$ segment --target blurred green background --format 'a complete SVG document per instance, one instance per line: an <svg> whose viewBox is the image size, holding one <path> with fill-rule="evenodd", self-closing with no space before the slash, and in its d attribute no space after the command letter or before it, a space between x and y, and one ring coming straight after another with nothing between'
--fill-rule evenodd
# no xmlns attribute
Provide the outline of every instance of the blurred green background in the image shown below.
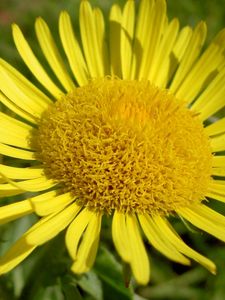
<svg viewBox="0 0 225 300"><path fill-rule="evenodd" d="M191 267L184 267L171 262L147 245L149 250L152 272L151 281L148 287L137 287L132 281L129 289L124 287L121 262L114 249L111 241L110 220L106 219L103 224L102 237L102 242L94 269L85 276L75 276L68 271L71 262L64 247L64 239L63 234L40 248L15 270L4 276L0 277L0 300L13 300L17 299L24 300L76 300L85 299L89 300L116 299L122 300L129 299L140 300L149 299L154 300L158 299L165 300L169 299L192 300L225 300L225 244L201 232L188 230L180 220L172 220L175 227L187 243L197 250L215 261L218 268L218 274L214 276L200 266L193 262ZM34 34L34 21L36 16L42 16L48 23L57 41L57 21L60 10L64 9L69 11L74 21L74 26L78 25L79 0L0 0L0 56L8 61L18 68L25 74L30 74L17 54L11 35L11 23L15 22L19 24L33 48L39 53L39 49ZM168 0L168 13L170 18L177 16L182 25L188 24L194 26L199 20L206 20L208 27L208 43L216 33L225 26L225 0ZM36 220L34 216L0 227L0 253L3 253L8 246ZM110 0L93 0L91 4L100 6L104 11L105 15L108 15L109 8L114 1ZM213 202L215 209L225 214L225 206ZM126 1L118 0L116 2L122 4Z"/></svg>

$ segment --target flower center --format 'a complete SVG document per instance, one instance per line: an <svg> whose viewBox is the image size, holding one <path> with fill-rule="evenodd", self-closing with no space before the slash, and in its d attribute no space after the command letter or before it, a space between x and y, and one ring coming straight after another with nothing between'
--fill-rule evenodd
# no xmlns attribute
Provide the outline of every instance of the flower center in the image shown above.
<svg viewBox="0 0 225 300"><path fill-rule="evenodd" d="M62 183L66 191L70 191L77 196L79 203L93 210L110 213L115 209L124 212L133 212L165 215L171 213L178 208L201 202L203 199L210 181L212 155L209 140L205 133L202 125L196 114L187 108L166 90L160 90L146 81L134 81L106 78L91 81L87 86L77 88L50 107L43 115L40 121L36 147L45 167L47 176Z"/></svg>

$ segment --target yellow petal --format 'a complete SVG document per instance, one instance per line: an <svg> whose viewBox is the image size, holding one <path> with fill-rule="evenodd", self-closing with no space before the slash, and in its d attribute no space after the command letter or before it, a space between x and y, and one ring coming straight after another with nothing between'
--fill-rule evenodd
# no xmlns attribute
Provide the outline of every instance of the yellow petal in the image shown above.
<svg viewBox="0 0 225 300"><path fill-rule="evenodd" d="M3 183L5 184L0 184L0 198L5 197L7 197L17 195L24 193L24 190L21 189L12 185L9 183Z"/></svg>
<svg viewBox="0 0 225 300"><path fill-rule="evenodd" d="M61 40L70 65L70 67L76 79L80 86L86 85L90 76L88 73L87 66L84 58L78 41L73 30L72 23L69 14L65 11L64 11L60 14L59 25L59 31Z"/></svg>
<svg viewBox="0 0 225 300"><path fill-rule="evenodd" d="M218 176L225 177L225 166L222 168L212 168L212 175Z"/></svg>
<svg viewBox="0 0 225 300"><path fill-rule="evenodd" d="M159 216L156 217L154 217L155 224L157 225L162 237L165 241L166 242L164 243L169 242L180 252L196 261L201 264L206 268L212 273L215 274L216 272L216 267L214 263L210 260L192 249L185 243L182 240L177 234L171 226L167 220Z"/></svg>
<svg viewBox="0 0 225 300"><path fill-rule="evenodd" d="M18 106L12 101L3 94L0 91L0 102L2 103L9 109L13 112L17 114L19 116L33 124L37 124L37 121L35 117L34 117L30 114Z"/></svg>
<svg viewBox="0 0 225 300"><path fill-rule="evenodd" d="M26 40L23 35L23 34L20 29L16 24L13 24L12 29L14 41L18 51L25 63L32 73L41 84L53 95L55 99L59 99L62 95L63 93L55 84L48 75L34 54Z"/></svg>
<svg viewBox="0 0 225 300"><path fill-rule="evenodd" d="M30 245L39 245L44 243L56 236L57 234L65 229L74 218L80 209L81 208L74 203L69 206L58 213L53 215L50 215L50 217L45 217L43 218L43 222L38 225L27 233L26 238L26 242Z"/></svg>
<svg viewBox="0 0 225 300"><path fill-rule="evenodd" d="M29 200L23 200L25 201L21 201L11 204L0 207L0 224L3 224L24 216L33 212L33 208Z"/></svg>
<svg viewBox="0 0 225 300"><path fill-rule="evenodd" d="M214 167L224 167L225 165L225 156L213 156L212 161L213 168Z"/></svg>
<svg viewBox="0 0 225 300"><path fill-rule="evenodd" d="M38 178L26 180L18 182L13 181L9 179L7 179L8 182L17 189L23 190L24 192L26 191L33 192L37 192L41 191L46 190L53 187L54 186L58 184L52 180L46 178L46 177L43 176ZM2 175L4 175L3 172Z"/></svg>
<svg viewBox="0 0 225 300"><path fill-rule="evenodd" d="M139 79L147 78L146 79L152 80L152 71L154 68L154 63L155 56L158 51L158 46L162 36L165 26L165 22L167 22L166 11L166 2L163 0L156 1L150 1L150 4L146 13L147 15L145 29L142 36L142 41L140 38L140 48L143 50L138 78Z"/></svg>
<svg viewBox="0 0 225 300"><path fill-rule="evenodd" d="M135 16L135 4L134 0L127 0L122 14L121 29L121 44L120 42L121 50L121 54L122 74L122 78L125 79L130 79L131 75L132 52L133 36L134 32Z"/></svg>
<svg viewBox="0 0 225 300"><path fill-rule="evenodd" d="M8 272L18 265L21 262L36 248L35 246L31 246L27 244L25 239L26 238L22 237L10 248L0 260L0 274L3 274Z"/></svg>
<svg viewBox="0 0 225 300"><path fill-rule="evenodd" d="M186 219L195 226L203 230L212 235L225 242L225 228L224 224L221 223L221 217L217 216L220 214L214 214L214 219L207 217L204 216L201 211L198 211L197 207L195 212L193 209L188 208L185 208L177 210L178 215L179 214Z"/></svg>
<svg viewBox="0 0 225 300"><path fill-rule="evenodd" d="M174 74L184 55L186 51L190 45L190 40L193 34L193 31L191 27L187 26L183 27L185 28L182 28L180 32L179 32L176 40L170 55L170 67L168 75L168 79L166 85L167 86L169 85L167 84L171 81L172 77Z"/></svg>
<svg viewBox="0 0 225 300"><path fill-rule="evenodd" d="M129 245L131 256L130 260L131 268L135 278L139 284L143 284L144 285L148 283L150 276L150 269L148 257L144 246L142 238L140 234L136 218L134 215L127 215L127 232L129 241Z"/></svg>
<svg viewBox="0 0 225 300"><path fill-rule="evenodd" d="M66 243L68 251L71 257L74 259L76 258L78 249L78 245L84 231L91 219L93 215L93 213L86 209L83 209L74 220L70 225L67 230L66 235Z"/></svg>
<svg viewBox="0 0 225 300"><path fill-rule="evenodd" d="M130 253L128 241L126 226L125 221L125 214L115 211L113 216L112 225L112 233L113 241L117 250L119 254L125 262L129 262L130 260Z"/></svg>
<svg viewBox="0 0 225 300"><path fill-rule="evenodd" d="M87 228L84 233L82 240L79 246L79 247L75 261L72 266L71 270L76 273L82 273L86 272L91 268L96 256L101 226L101 219L102 215L93 213L90 221L87 226Z"/></svg>
<svg viewBox="0 0 225 300"><path fill-rule="evenodd" d="M206 120L207 118L215 113L223 107L224 107L225 86L224 82L225 70L225 66L223 66L223 67L219 72L217 75L211 82L208 86L198 98L195 102L192 107L192 109L201 113L199 117L202 121Z"/></svg>
<svg viewBox="0 0 225 300"><path fill-rule="evenodd" d="M204 128L204 129L207 134L207 135L211 136L223 133L225 132L225 118L221 118L221 119L215 122Z"/></svg>
<svg viewBox="0 0 225 300"><path fill-rule="evenodd" d="M179 87L191 69L193 64L196 60L200 52L205 40L206 36L206 26L204 22L200 22L195 28L191 38L184 54L180 63L173 79L172 83L169 88L178 98L179 100L179 95L176 94ZM186 100L182 98L181 98L181 100Z"/></svg>
<svg viewBox="0 0 225 300"><path fill-rule="evenodd" d="M0 113L0 142L11 145L24 148L31 149L30 140L31 133L35 132L34 128L5 114L1 112Z"/></svg>
<svg viewBox="0 0 225 300"><path fill-rule="evenodd" d="M49 64L54 72L56 76L67 91L69 91L73 90L75 86L67 71L63 60L55 43L51 33L46 23L43 19L39 17L36 21L35 26L36 33L39 43L44 54Z"/></svg>
<svg viewBox="0 0 225 300"><path fill-rule="evenodd" d="M121 27L122 15L120 7L115 4L111 7L109 19L110 33L109 38L110 52L111 72L112 75L115 75L121 78L122 77L121 64L121 57L120 53L121 47Z"/></svg>
<svg viewBox="0 0 225 300"><path fill-rule="evenodd" d="M149 241L153 246L154 247L164 255L170 259L176 262L178 262L182 264L189 265L190 261L185 257L170 243L164 240L163 241L163 237L161 237L160 232L155 224L153 220L150 216L146 215L139 214L138 216L140 223L141 226L145 234Z"/></svg>
<svg viewBox="0 0 225 300"><path fill-rule="evenodd" d="M214 192L210 190L210 191L206 193L206 196L213 199L218 201L223 202L225 203L225 195L222 195Z"/></svg>
<svg viewBox="0 0 225 300"><path fill-rule="evenodd" d="M221 180L214 180L210 183L209 188L209 190L213 192L218 193L224 195L225 195L225 181Z"/></svg>
<svg viewBox="0 0 225 300"><path fill-rule="evenodd" d="M45 216L56 212L61 210L70 204L74 201L75 197L69 193L61 194L62 195L51 194L45 193L48 194L44 197L41 195L31 199L30 200L34 208L35 212L36 213L41 216Z"/></svg>
<svg viewBox="0 0 225 300"><path fill-rule="evenodd" d="M179 28L179 22L177 19L173 19L169 24L165 31L159 46L156 56L154 60L154 69L152 69L152 80L154 84L160 87L165 87L168 81L171 65L171 52L175 42L175 40L177 36Z"/></svg>
<svg viewBox="0 0 225 300"><path fill-rule="evenodd" d="M82 0L80 6L80 15L79 13L80 21L80 28L81 36L83 47L84 52L91 77L95 78L98 77L102 77L105 75L104 68L104 61L102 55L102 50L100 45L98 44L97 31L94 14L90 4L88 0Z"/></svg>
<svg viewBox="0 0 225 300"><path fill-rule="evenodd" d="M51 100L35 86L30 82L21 74L14 68L5 61L0 58L0 88L5 95L7 97L17 106L31 115L36 118L39 118L44 111L48 108L49 104L51 104Z"/></svg>
<svg viewBox="0 0 225 300"><path fill-rule="evenodd" d="M33 167L20 168L8 166L1 164L0 165L0 173L2 173L7 177L11 179L32 179L37 178L42 176L44 172L43 168Z"/></svg>
<svg viewBox="0 0 225 300"><path fill-rule="evenodd" d="M225 134L224 134L222 135L221 135L217 137L211 138L211 144L212 152L220 152L225 150Z"/></svg>
<svg viewBox="0 0 225 300"><path fill-rule="evenodd" d="M21 149L16 148L0 143L0 153L6 156L8 156L21 159L28 160L36 160L35 154L34 152L28 151Z"/></svg>
<svg viewBox="0 0 225 300"><path fill-rule="evenodd" d="M197 61L193 67L187 75L183 82L179 88L176 92L177 97L180 99L184 99L189 103L191 103L199 93L201 91L205 88L208 83L207 80L213 73L217 72L217 67L221 65L224 60L224 56L223 52L225 47L225 30L223 30L212 42Z"/></svg>

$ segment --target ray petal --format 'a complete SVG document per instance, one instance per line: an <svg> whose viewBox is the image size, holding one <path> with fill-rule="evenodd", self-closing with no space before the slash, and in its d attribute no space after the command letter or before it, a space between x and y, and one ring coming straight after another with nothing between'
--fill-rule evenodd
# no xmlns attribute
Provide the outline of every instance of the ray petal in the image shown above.
<svg viewBox="0 0 225 300"><path fill-rule="evenodd" d="M66 245L69 253L71 257L75 260L76 256L77 258L78 245L83 233L88 225L90 221L93 216L93 213L86 209L83 209L69 226L66 233Z"/></svg>
<svg viewBox="0 0 225 300"><path fill-rule="evenodd" d="M129 245L131 256L130 264L134 275L139 284L145 284L149 281L150 275L150 270L149 261L143 242L138 226L137 220L135 215L127 215L127 232L129 241Z"/></svg>
<svg viewBox="0 0 225 300"><path fill-rule="evenodd" d="M120 53L121 47L121 30L122 14L121 9L119 5L113 4L110 11L109 22L110 30L110 34L109 38L110 38L109 42L110 48L110 60L111 74L117 76L121 78L122 77L121 64L121 57Z"/></svg>
<svg viewBox="0 0 225 300"><path fill-rule="evenodd" d="M53 95L55 99L59 99L63 93L55 84L48 75L36 57L31 49L18 25L14 24L13 23L12 29L14 41L18 51L25 63L32 73L41 84Z"/></svg>
<svg viewBox="0 0 225 300"><path fill-rule="evenodd" d="M0 224L4 224L16 219L17 219L33 212L33 208L29 200L24 200L18 202L0 207Z"/></svg>
<svg viewBox="0 0 225 300"><path fill-rule="evenodd" d="M35 246L28 245L23 235L9 250L8 250L0 260L0 274L3 274L8 272L18 265L21 262L37 247Z"/></svg>
<svg viewBox="0 0 225 300"><path fill-rule="evenodd" d="M6 145L2 143L0 143L0 153L3 155L12 157L25 160L36 160L35 153L33 152L22 149L20 149Z"/></svg>
<svg viewBox="0 0 225 300"><path fill-rule="evenodd" d="M190 71L187 75L185 79L176 92L176 96L180 99L185 99L186 102L191 103L195 98L199 92L203 90L209 77L213 75L213 73L217 73L217 67L221 65L224 60L225 36L225 30L222 30L212 42L197 61Z"/></svg>
<svg viewBox="0 0 225 300"><path fill-rule="evenodd" d="M54 237L60 232L65 229L74 218L80 209L80 207L76 205L78 204L73 203L59 212L49 216L51 217L45 217L43 218L43 222L38 225L27 233L26 237L26 241L29 245L33 245L33 246L42 244L46 242Z"/></svg>
<svg viewBox="0 0 225 300"><path fill-rule="evenodd" d="M215 274L216 272L216 267L214 263L212 261L195 251L191 248L185 243L183 241L171 226L167 220L159 216L155 216L157 217L154 217L155 224L157 225L160 232L162 238L164 239L165 243L169 242L170 243L180 252L188 257L189 257L201 264L206 268L212 273Z"/></svg>
<svg viewBox="0 0 225 300"><path fill-rule="evenodd" d="M31 167L21 168L3 165L4 164L0 164L0 173L3 173L7 178L14 179L32 179L37 178L42 176L44 172L43 168L37 167Z"/></svg>
<svg viewBox="0 0 225 300"><path fill-rule="evenodd" d="M212 161L212 166L215 167L224 167L225 165L225 156L213 156Z"/></svg>
<svg viewBox="0 0 225 300"><path fill-rule="evenodd" d="M190 208L185 208L177 210L178 215L179 214L186 219L195 226L205 231L219 239L223 241L225 241L225 223L223 224L221 220L222 216L225 220L225 217L221 215L215 212L208 216L208 217L203 214L201 210L200 209L199 211L197 206L195 210L194 210Z"/></svg>
<svg viewBox="0 0 225 300"><path fill-rule="evenodd" d="M135 4L134 0L127 0L127 1L124 7L122 15L121 30L121 44L120 42L121 50L121 56L122 74L122 78L125 79L130 79L131 75L132 57L132 52L133 36L134 32L135 14Z"/></svg>
<svg viewBox="0 0 225 300"><path fill-rule="evenodd" d="M125 262L129 262L130 260L130 255L129 246L127 238L127 233L126 229L125 216L124 214L117 211L115 211L113 216L112 225L112 235L115 246L118 252L122 258Z"/></svg>
<svg viewBox="0 0 225 300"><path fill-rule="evenodd" d="M60 195L56 195L56 193L52 194L51 195L52 191L50 192L43 195L45 196L41 195L30 199L35 211L39 216L45 216L56 212L61 210L65 207L72 203L74 201L75 197L69 193L65 193Z"/></svg>
<svg viewBox="0 0 225 300"><path fill-rule="evenodd" d="M172 83L169 88L172 92L176 95L178 89L181 84L192 67L193 64L196 60L200 52L205 40L206 36L206 26L204 22L200 22L195 28L191 38L184 54L179 65L174 77ZM186 100L182 98L181 98L181 100Z"/></svg>
<svg viewBox="0 0 225 300"><path fill-rule="evenodd" d="M55 43L52 35L49 28L45 21L41 18L39 17L36 21L35 26L36 34L41 48L49 64L62 85L63 85L66 91L70 91L74 89L75 86L71 78L66 69L66 67L57 47Z"/></svg>
<svg viewBox="0 0 225 300"><path fill-rule="evenodd" d="M191 109L197 111L201 113L199 117L202 121L206 120L206 119L214 114L222 108L224 107L225 103L224 104L225 88L224 80L225 74L225 65L219 72L216 77L212 80L208 86L204 91L198 98L192 106Z"/></svg>
<svg viewBox="0 0 225 300"><path fill-rule="evenodd" d="M14 68L4 60L0 59L0 88L5 96L7 97L19 107L34 117L38 119L41 115L48 107L52 102L48 97L29 81L21 74Z"/></svg>
<svg viewBox="0 0 225 300"><path fill-rule="evenodd" d="M220 152L225 150L225 133L221 135L220 136L211 138L211 144L212 152Z"/></svg>
<svg viewBox="0 0 225 300"><path fill-rule="evenodd" d="M87 226L87 228L84 233L83 237L78 250L76 259L71 268L73 272L78 273L82 273L86 272L91 268L93 263L94 263L97 252L99 238L101 226L101 222L102 214L97 213L99 214L92 213L92 217L90 221Z"/></svg>
<svg viewBox="0 0 225 300"><path fill-rule="evenodd" d="M138 216L140 223L141 226L145 234L149 241L157 250L170 259L176 262L178 262L185 265L189 265L190 261L184 256L171 244L164 241L161 236L157 226L156 227L155 223L151 217L147 215L139 214Z"/></svg>
<svg viewBox="0 0 225 300"><path fill-rule="evenodd" d="M94 12L89 2L90 1L82 0L80 6L80 27L81 37L83 45L83 49L86 59L89 70L92 78L101 77L105 76L104 65L104 60L102 56L102 51L101 47L98 42L98 36L97 32L98 30L96 27Z"/></svg>
<svg viewBox="0 0 225 300"><path fill-rule="evenodd" d="M88 73L86 62L85 60L79 44L76 37L73 29L71 20L69 14L65 11L64 11L60 14L59 25L59 31L61 40L70 65L70 67L76 79L80 86L82 86L88 83L88 80L90 76Z"/></svg>
<svg viewBox="0 0 225 300"><path fill-rule="evenodd" d="M211 136L224 133L225 131L225 118L221 118L221 119L215 122L204 128L205 132L210 136Z"/></svg>

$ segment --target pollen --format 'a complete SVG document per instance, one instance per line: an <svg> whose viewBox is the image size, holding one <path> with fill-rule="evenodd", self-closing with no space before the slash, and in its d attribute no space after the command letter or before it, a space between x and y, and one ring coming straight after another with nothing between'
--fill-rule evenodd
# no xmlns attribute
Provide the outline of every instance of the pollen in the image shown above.
<svg viewBox="0 0 225 300"><path fill-rule="evenodd" d="M166 90L161 90L154 86L148 81L122 80L115 78L93 79L87 86L79 87L56 102L45 111L40 120L38 134L34 139L39 159L42 160L47 176L61 183L66 191L73 193L77 198L78 203L94 211L101 211L109 215L114 209L126 213L142 213L166 215L173 213L176 209L194 204L203 201L211 179L212 157L209 139L197 114L186 107L183 101L178 101L175 96Z"/></svg>

